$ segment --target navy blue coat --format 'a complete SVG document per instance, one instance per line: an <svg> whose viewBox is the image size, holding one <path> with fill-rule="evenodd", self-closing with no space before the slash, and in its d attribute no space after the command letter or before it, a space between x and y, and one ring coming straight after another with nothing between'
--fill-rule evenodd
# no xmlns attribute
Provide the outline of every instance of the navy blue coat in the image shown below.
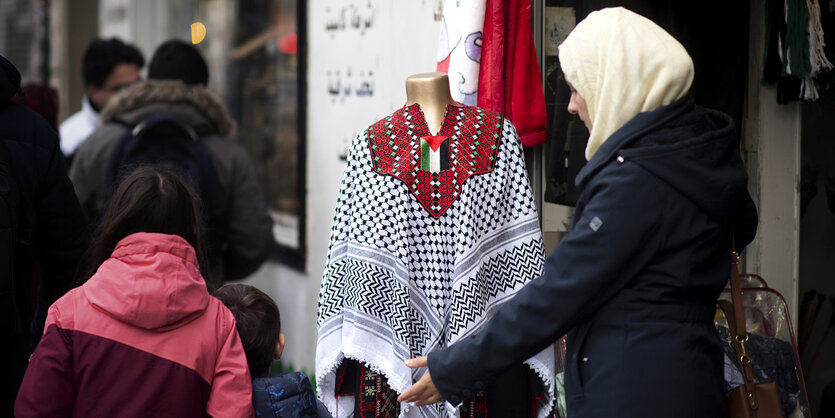
<svg viewBox="0 0 835 418"><path fill-rule="evenodd" d="M731 231L735 228L738 247L752 241L757 225L756 210L746 188L747 181L731 119L723 113L695 107L689 97L653 111L639 114L605 141L576 179L580 194L571 229L548 258L542 276L529 283L503 306L480 332L429 356L429 369L434 382L446 400L456 404L487 384L493 376L537 353L567 333L565 386L569 418L610 417L699 418L724 416L722 349L712 321L717 297L728 279L731 259Z"/></svg>
<svg viewBox="0 0 835 418"><path fill-rule="evenodd" d="M297 372L287 372L253 380L253 405L256 418L332 418L324 405L317 399L310 382L305 374Z"/></svg>

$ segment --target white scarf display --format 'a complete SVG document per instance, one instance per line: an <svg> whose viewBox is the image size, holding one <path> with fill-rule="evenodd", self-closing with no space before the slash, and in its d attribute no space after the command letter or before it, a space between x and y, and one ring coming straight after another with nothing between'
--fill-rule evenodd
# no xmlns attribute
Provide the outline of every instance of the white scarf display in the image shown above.
<svg viewBox="0 0 835 418"><path fill-rule="evenodd" d="M544 263L542 242L535 202L528 181L521 143L511 123L497 114L472 107L449 107L439 135L449 136L449 169L436 172L421 169L421 137L429 134L418 105L410 105L396 111L354 139L339 194L319 301L316 376L318 395L333 413L354 411L351 406L335 399L336 371L345 358L357 360L386 377L391 388L401 394L424 372L407 368L403 361L447 346L477 331L498 307L529 281L539 276ZM554 349L550 347L525 362L543 382L545 398L536 406L541 418L550 413L554 390ZM458 416L448 402L419 408L401 403L401 417L427 417Z"/></svg>

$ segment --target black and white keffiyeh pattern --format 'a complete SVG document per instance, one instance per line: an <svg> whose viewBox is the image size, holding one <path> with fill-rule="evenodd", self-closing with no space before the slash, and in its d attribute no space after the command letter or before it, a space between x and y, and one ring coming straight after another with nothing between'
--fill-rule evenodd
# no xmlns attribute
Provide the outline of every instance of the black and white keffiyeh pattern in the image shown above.
<svg viewBox="0 0 835 418"><path fill-rule="evenodd" d="M540 275L544 260L542 241L534 199L529 185L520 141L513 125L507 119L500 119L501 135L492 171L467 177L455 201L437 219L424 207L400 178L375 172L368 131L357 136L353 142L339 193L319 299L316 368L317 389L322 400L334 414L338 408L334 393L337 367L347 357L364 363L387 378L392 389L402 394L426 369L412 371L403 361L447 346L477 331L497 308L525 284ZM554 390L554 350L550 347L525 362L542 378L546 396L538 406L538 416L550 414ZM416 407L402 404L401 417L426 417L459 416L449 404ZM354 410L340 402L339 413ZM480 110L466 106L461 112Z"/></svg>

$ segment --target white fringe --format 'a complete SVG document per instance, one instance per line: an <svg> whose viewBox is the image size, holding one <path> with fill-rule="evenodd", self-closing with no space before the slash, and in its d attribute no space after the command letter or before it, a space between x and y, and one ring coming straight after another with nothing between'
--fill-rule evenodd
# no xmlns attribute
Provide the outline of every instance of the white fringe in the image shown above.
<svg viewBox="0 0 835 418"><path fill-rule="evenodd" d="M805 0L809 15L808 32L809 53L811 70L809 74L804 77L801 83L801 99L808 101L818 100L819 96L814 79L818 74L832 69L833 65L828 59L825 54L824 47L825 47L824 34L821 23L820 8L819 4L817 0Z"/></svg>
<svg viewBox="0 0 835 418"><path fill-rule="evenodd" d="M791 75L791 70L790 55L787 48L785 55L783 50L782 39L777 35L778 47L778 54L781 61L786 74ZM789 8L788 1L784 0L783 4L784 8L784 23L788 25L788 12Z"/></svg>
<svg viewBox="0 0 835 418"><path fill-rule="evenodd" d="M809 26L808 30L809 34L810 61L812 69L810 76L814 77L824 71L831 70L834 66L828 59L825 54L824 47L825 47L824 34L821 23L820 8L818 0L806 0L809 16Z"/></svg>
<svg viewBox="0 0 835 418"><path fill-rule="evenodd" d="M818 100L819 96L816 85L814 80L814 76L811 73L801 80L801 99L808 101L813 101Z"/></svg>

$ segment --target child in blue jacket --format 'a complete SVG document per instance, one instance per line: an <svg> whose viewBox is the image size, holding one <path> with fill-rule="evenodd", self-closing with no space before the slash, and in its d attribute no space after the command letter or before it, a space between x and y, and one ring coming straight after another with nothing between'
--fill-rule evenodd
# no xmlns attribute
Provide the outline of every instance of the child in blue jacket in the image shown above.
<svg viewBox="0 0 835 418"><path fill-rule="evenodd" d="M256 417L309 417L314 418L331 417L324 405L318 401L307 376L299 372L288 372L270 376L272 361L281 358L286 339L281 331L280 315L278 307L269 296L252 286L241 284L226 284L212 294L226 305L235 317L238 331L242 341L253 380L253 403Z"/></svg>

